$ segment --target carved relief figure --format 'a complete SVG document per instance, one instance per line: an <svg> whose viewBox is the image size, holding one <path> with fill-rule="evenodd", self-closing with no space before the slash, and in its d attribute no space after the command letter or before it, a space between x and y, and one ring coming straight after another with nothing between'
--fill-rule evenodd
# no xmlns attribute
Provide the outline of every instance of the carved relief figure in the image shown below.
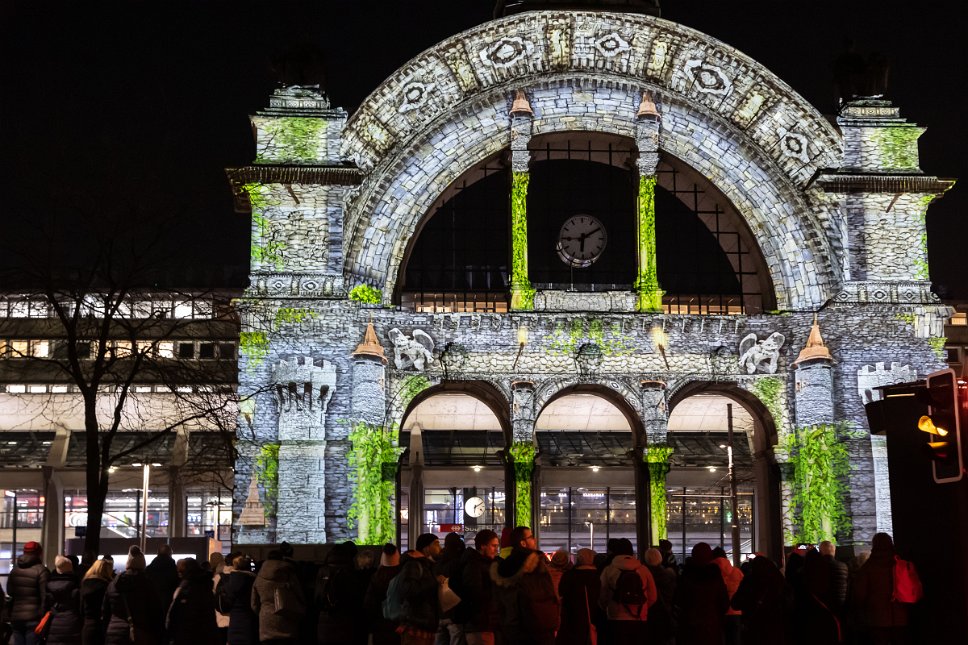
<svg viewBox="0 0 968 645"><path fill-rule="evenodd" d="M767 338L763 340L758 340L755 334L751 333L742 339L739 348L739 365L746 370L747 374L752 374L758 371L762 371L772 374L776 373L779 356L779 351L785 340L784 335L778 332L774 332Z"/></svg>
<svg viewBox="0 0 968 645"><path fill-rule="evenodd" d="M397 369L406 369L412 367L419 371L424 371L433 359L432 352L435 344L433 338L425 332L416 328L412 333L412 337L408 337L396 327L388 331L389 338L394 347L394 363Z"/></svg>

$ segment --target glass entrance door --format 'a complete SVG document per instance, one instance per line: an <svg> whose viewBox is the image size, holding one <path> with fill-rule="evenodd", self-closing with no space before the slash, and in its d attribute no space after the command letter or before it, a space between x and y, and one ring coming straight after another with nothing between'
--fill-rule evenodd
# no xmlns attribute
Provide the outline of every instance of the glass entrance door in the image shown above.
<svg viewBox="0 0 968 645"><path fill-rule="evenodd" d="M636 546L636 535L635 520L636 516L634 487L543 487L540 494L540 524L539 547L547 553L562 549L573 554L583 548L589 548L602 553L609 538L627 538Z"/></svg>
<svg viewBox="0 0 968 645"><path fill-rule="evenodd" d="M719 488L713 489L683 488L667 493L667 525L668 539L673 543L673 550L681 564L697 542L706 542L712 547L722 547L732 559L732 547L731 532L732 512L728 490ZM746 491L738 494L738 515L740 531L740 551L742 556L753 553L756 548L753 528L755 524L754 509L754 493Z"/></svg>
<svg viewBox="0 0 968 645"><path fill-rule="evenodd" d="M429 488L424 490L424 515L421 533L434 533L442 537L450 532L463 533L465 541L472 540L478 531L485 529L491 529L500 535L505 522L505 492L503 488L487 487L455 488Z"/></svg>

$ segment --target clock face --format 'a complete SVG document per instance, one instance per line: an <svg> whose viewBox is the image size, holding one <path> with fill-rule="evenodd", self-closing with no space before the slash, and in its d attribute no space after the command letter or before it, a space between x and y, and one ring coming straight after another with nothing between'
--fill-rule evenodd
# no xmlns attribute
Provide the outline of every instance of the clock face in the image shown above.
<svg viewBox="0 0 968 645"><path fill-rule="evenodd" d="M485 503L482 498L475 496L467 499L464 506L467 515L474 518L478 518L484 515L485 509Z"/></svg>
<svg viewBox="0 0 968 645"><path fill-rule="evenodd" d="M598 219L590 215L579 214L569 218L564 223L561 228L556 248L559 255L564 263L576 268L585 268L590 266L600 257L604 250L607 242L607 234L604 226Z"/></svg>

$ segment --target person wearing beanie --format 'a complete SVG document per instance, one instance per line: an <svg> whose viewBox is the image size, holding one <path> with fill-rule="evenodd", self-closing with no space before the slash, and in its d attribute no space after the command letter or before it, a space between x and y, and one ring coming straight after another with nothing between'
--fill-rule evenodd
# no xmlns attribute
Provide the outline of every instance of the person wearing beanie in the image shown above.
<svg viewBox="0 0 968 645"><path fill-rule="evenodd" d="M720 570L713 562L712 548L706 543L700 541L692 549L691 558L687 559L677 584L675 605L679 608L679 616L677 638L677 643L720 643L723 635L725 615L729 605L728 592Z"/></svg>
<svg viewBox="0 0 968 645"><path fill-rule="evenodd" d="M653 577L657 590L658 598L655 604L649 609L649 620L647 624L648 642L655 645L665 645L673 641L675 636L674 605L675 592L677 581L677 574L675 570L665 565L665 557L660 549L654 547L647 550L645 554L645 563Z"/></svg>
<svg viewBox="0 0 968 645"><path fill-rule="evenodd" d="M508 557L513 549L513 546L511 542L511 538L512 528L505 526L502 530L500 538L500 547L499 558L503 559Z"/></svg>
<svg viewBox="0 0 968 645"><path fill-rule="evenodd" d="M395 631L396 625L383 617L383 605L390 582L401 570L399 549L393 543L386 543L381 550L380 566L370 580L364 599L364 607L366 622L369 627L373 645L398 645L401 641Z"/></svg>
<svg viewBox="0 0 968 645"><path fill-rule="evenodd" d="M47 585L50 574L48 569L42 563L42 547L38 542L30 541L25 544L22 556L18 558L8 577L7 595L11 597L10 606L10 619L13 631L13 643L35 643L34 630L44 613L44 604L47 593Z"/></svg>
<svg viewBox="0 0 968 645"><path fill-rule="evenodd" d="M55 559L55 573L50 575L47 586L46 606L51 612L46 639L47 645L71 645L80 642L83 622L80 612L79 582L74 572L73 562L63 555L57 555Z"/></svg>
<svg viewBox="0 0 968 645"><path fill-rule="evenodd" d="M217 607L222 615L228 617L227 640L228 645L254 645L259 642L258 635L258 619L251 606L252 589L255 581L255 575L252 571L252 562L248 556L240 553L228 561L231 566L224 569L220 583L216 590Z"/></svg>
<svg viewBox="0 0 968 645"><path fill-rule="evenodd" d="M493 582L501 617L502 642L508 645L552 645L559 622L559 601L543 555L536 548L536 541L530 527L518 526L511 532L512 553L505 559L491 564L490 573Z"/></svg>
<svg viewBox="0 0 968 645"><path fill-rule="evenodd" d="M553 553L548 565L549 571L557 595L561 578L564 573L571 568L571 563L567 551L560 549Z"/></svg>
<svg viewBox="0 0 968 645"><path fill-rule="evenodd" d="M440 585L433 571L434 560L442 550L436 535L429 533L419 536L415 543L415 548L408 551L401 559L400 584L393 589L388 589L388 604L402 608L396 631L401 634L401 642L405 645L433 645L440 620L440 605L438 595Z"/></svg>
<svg viewBox="0 0 968 645"><path fill-rule="evenodd" d="M500 616L494 592L494 584L490 577L490 568L499 552L500 544L497 534L490 529L482 529L474 536L475 548L465 550L458 584L451 583L462 599L455 609L455 621L462 625L467 645L480 645L494 642L495 634L500 628Z"/></svg>
<svg viewBox="0 0 968 645"><path fill-rule="evenodd" d="M618 645L623 645L643 642L647 635L647 623L649 619L650 607L657 601L658 595L655 582L651 573L634 555L634 547L628 538L617 538L612 546L613 558L601 575L601 586L599 604L606 612L607 620L608 642Z"/></svg>
<svg viewBox="0 0 968 645"><path fill-rule="evenodd" d="M132 631L138 644L155 645L162 642L163 637L165 612L169 603L160 598L147 576L144 553L136 546L131 546L128 552L125 571L114 579L109 585L105 595L105 610L109 617L105 638L105 645L129 645Z"/></svg>

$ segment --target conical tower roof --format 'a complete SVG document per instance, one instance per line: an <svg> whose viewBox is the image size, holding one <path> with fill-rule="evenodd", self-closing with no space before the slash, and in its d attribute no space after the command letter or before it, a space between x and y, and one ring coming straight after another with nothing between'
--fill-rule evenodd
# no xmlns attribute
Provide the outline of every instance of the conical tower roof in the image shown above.
<svg viewBox="0 0 968 645"><path fill-rule="evenodd" d="M833 361L832 357L829 350L825 345L821 335L817 315L815 314L813 323L806 346L801 351L793 364L796 365L806 361L819 360Z"/></svg>
<svg viewBox="0 0 968 645"><path fill-rule="evenodd" d="M376 334L372 320L369 321L362 341L353 353L353 357L360 356L370 356L380 359L385 365L387 361L384 350Z"/></svg>

